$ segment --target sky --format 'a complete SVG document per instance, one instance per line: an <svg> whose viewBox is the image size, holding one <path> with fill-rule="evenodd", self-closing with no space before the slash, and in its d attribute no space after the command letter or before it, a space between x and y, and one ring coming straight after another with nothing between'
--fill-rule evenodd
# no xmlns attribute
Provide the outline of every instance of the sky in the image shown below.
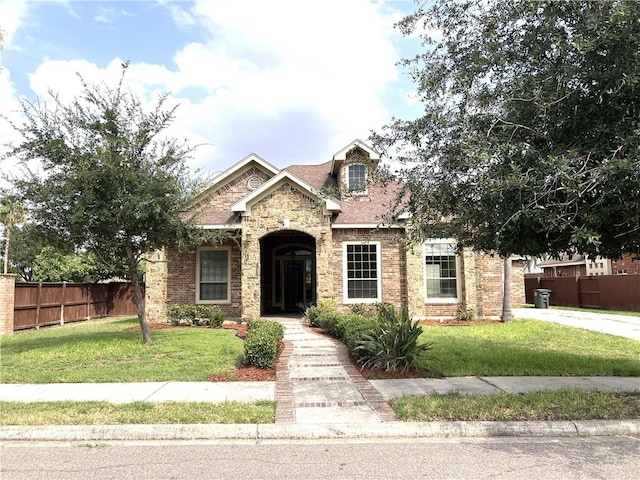
<svg viewBox="0 0 640 480"><path fill-rule="evenodd" d="M253 152L280 169L292 164L322 163L331 159L332 155L356 139L366 140L372 130L378 130L393 118L414 119L420 112L413 96L414 87L407 72L395 64L402 58L413 56L420 48L419 39L403 37L392 25L417 8L413 0L207 0L178 1L162 0L114 1L72 0L0 0L0 28L4 33L4 48L0 53L0 113L19 121L19 99L46 99L49 90L70 101L80 90L78 72L88 81L115 85L120 75L122 62L129 62L125 85L150 109L162 93L169 93L169 104L178 104L176 117L167 134L198 146L189 165L206 173L220 172ZM6 122L0 120L0 145L20 140ZM0 168L6 172L16 171L11 161L5 161Z"/></svg>

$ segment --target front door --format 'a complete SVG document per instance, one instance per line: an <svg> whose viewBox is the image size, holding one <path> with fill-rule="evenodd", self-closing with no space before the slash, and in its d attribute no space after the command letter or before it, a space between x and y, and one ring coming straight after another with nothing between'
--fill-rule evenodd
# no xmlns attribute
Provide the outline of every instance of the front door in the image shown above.
<svg viewBox="0 0 640 480"><path fill-rule="evenodd" d="M298 310L298 306L304 303L304 260L284 260L284 280L283 284L284 288L284 309L287 311L294 311Z"/></svg>

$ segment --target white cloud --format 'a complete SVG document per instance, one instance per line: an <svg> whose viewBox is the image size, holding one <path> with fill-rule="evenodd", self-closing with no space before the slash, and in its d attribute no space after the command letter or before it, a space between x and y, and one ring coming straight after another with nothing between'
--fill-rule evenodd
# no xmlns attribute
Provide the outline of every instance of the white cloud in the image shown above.
<svg viewBox="0 0 640 480"><path fill-rule="evenodd" d="M184 46L173 54L174 64L131 63L127 73L127 86L150 106L161 92L173 92L170 103L180 103L170 134L179 138L186 137L194 144L207 144L196 151L194 165L213 171L226 168L250 152L255 152L278 166L329 160L331 155L355 138L366 139L371 129L379 128L390 116L381 99L381 93L398 75L395 63L399 58L391 40L400 36L392 27L399 15L384 5L365 0L302 2L296 0L252 1L198 0L188 12L174 3L165 4L178 27L192 26L196 22L208 32L208 37ZM115 58L102 68L88 59L62 60L45 60L28 78L34 94L44 98L49 90L59 93L64 102L71 99L79 92L78 71L88 81L115 85L121 73L121 59Z"/></svg>
<svg viewBox="0 0 640 480"><path fill-rule="evenodd" d="M5 49L14 49L19 50L19 46L15 44L14 37L16 32L26 16L28 12L28 6L27 2L19 2L8 0L0 0L0 30L2 30L3 36L3 44Z"/></svg>

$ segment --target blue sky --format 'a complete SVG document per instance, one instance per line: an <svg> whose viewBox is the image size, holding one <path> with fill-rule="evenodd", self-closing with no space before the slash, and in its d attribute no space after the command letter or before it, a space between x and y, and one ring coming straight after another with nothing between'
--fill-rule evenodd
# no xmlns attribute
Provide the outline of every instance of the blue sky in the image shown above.
<svg viewBox="0 0 640 480"><path fill-rule="evenodd" d="M5 33L4 49L0 54L0 111L16 119L18 98L46 97L48 89L59 93L62 98L70 99L80 90L76 72L91 81L104 81L111 84L119 77L121 62L130 61L126 85L151 107L161 92L171 92L171 101L180 104L169 134L203 146L197 149L191 166L210 173L225 169L252 152L280 168L294 163L317 163L330 160L331 155L358 137L366 142L370 130L382 127L391 117L414 118L420 111L410 98L413 88L409 76L395 65L397 61L418 51L419 40L402 37L392 24L417 7L412 0L265 0L126 1L0 0L0 28ZM5 124L0 125L1 143L18 140ZM4 171L14 167L5 163Z"/></svg>

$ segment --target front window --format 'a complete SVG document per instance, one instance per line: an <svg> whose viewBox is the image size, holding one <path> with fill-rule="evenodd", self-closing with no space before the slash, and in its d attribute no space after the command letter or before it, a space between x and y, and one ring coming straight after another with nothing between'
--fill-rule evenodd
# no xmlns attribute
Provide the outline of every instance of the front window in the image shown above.
<svg viewBox="0 0 640 480"><path fill-rule="evenodd" d="M197 303L224 303L229 301L229 280L230 260L229 249L202 249L198 251L197 280Z"/></svg>
<svg viewBox="0 0 640 480"><path fill-rule="evenodd" d="M366 188L366 170L364 165L350 165L348 168L348 190L351 192L365 192Z"/></svg>
<svg viewBox="0 0 640 480"><path fill-rule="evenodd" d="M443 302L456 300L458 296L458 282L457 261L455 251L455 243L428 243L424 245L425 257L425 281L426 301L435 301Z"/></svg>
<svg viewBox="0 0 640 480"><path fill-rule="evenodd" d="M343 256L344 264L344 281L345 303L365 302L370 301L381 301L380 263L380 245L377 243L349 243L344 245L344 252Z"/></svg>

